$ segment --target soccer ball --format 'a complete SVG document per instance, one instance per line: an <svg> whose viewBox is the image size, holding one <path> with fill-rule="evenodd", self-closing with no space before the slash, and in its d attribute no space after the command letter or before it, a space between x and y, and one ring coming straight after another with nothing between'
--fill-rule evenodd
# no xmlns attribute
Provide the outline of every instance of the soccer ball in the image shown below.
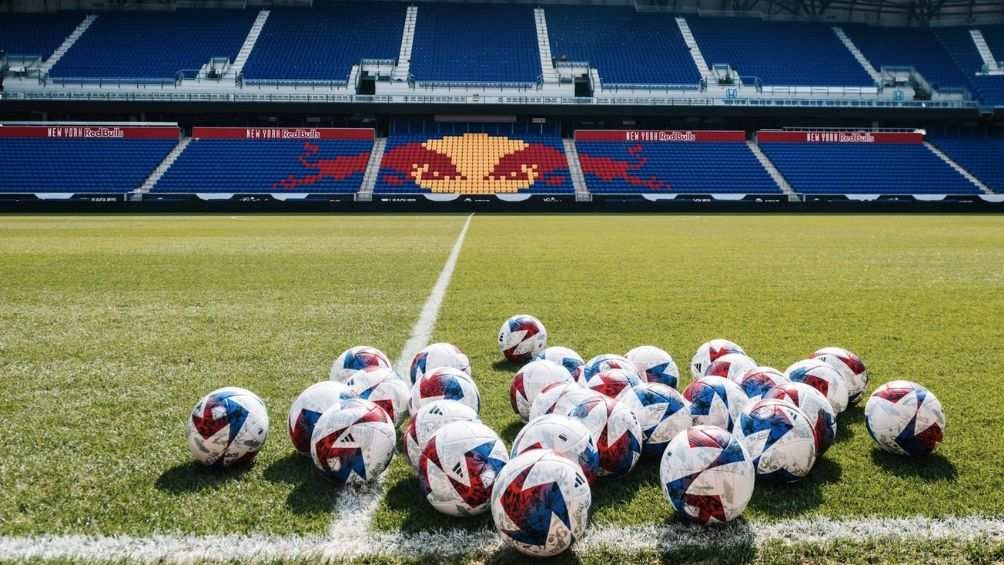
<svg viewBox="0 0 1004 565"><path fill-rule="evenodd" d="M591 377L582 383L586 387L612 398L617 398L624 390L641 383L642 381L636 374L624 369L614 369L612 368L595 374Z"/></svg>
<svg viewBox="0 0 1004 565"><path fill-rule="evenodd" d="M920 456L930 454L944 438L945 418L942 406L936 396L923 386L910 381L898 380L883 384L873 392L865 407L866 427L871 437L883 450L902 455Z"/></svg>
<svg viewBox="0 0 1004 565"><path fill-rule="evenodd" d="M599 373L611 369L623 369L636 375L640 379L644 378L642 372L630 361L626 358L622 356L614 354L601 354L592 358L583 365L582 371L579 380L580 384L584 384Z"/></svg>
<svg viewBox="0 0 1004 565"><path fill-rule="evenodd" d="M363 399L346 399L327 409L316 423L311 441L311 455L315 465L324 475L340 485L351 482L368 481L378 478L391 462L396 446L396 431L392 421L385 411L374 403Z"/></svg>
<svg viewBox="0 0 1004 565"><path fill-rule="evenodd" d="M770 399L787 400L800 409L807 417L814 434L816 458L820 458L834 442L837 430L836 415L826 397L816 389L806 384L798 382L788 382L777 386L766 393L763 399Z"/></svg>
<svg viewBox="0 0 1004 565"><path fill-rule="evenodd" d="M569 416L579 419L592 434L600 457L599 476L619 476L627 474L635 465L639 459L642 447L642 432L636 416L628 407L609 397L586 399L569 412Z"/></svg>
<svg viewBox="0 0 1004 565"><path fill-rule="evenodd" d="M664 494L676 511L694 521L704 524L731 521L743 513L753 494L755 479L755 469L746 450L738 440L720 427L698 425L678 434L665 449L660 466L660 480Z"/></svg>
<svg viewBox="0 0 1004 565"><path fill-rule="evenodd" d="M590 486L577 465L548 449L537 449L528 451L510 461L496 479L491 496L491 510L495 527L504 542L523 554L534 557L549 557L562 553L584 535L588 521L591 502Z"/></svg>
<svg viewBox="0 0 1004 565"><path fill-rule="evenodd" d="M563 395L574 389L585 390L581 386L574 382L566 382L564 383L555 383L547 386L536 396L531 405L529 416L530 421L547 414L555 413L555 407ZM567 413L567 409L565 411L557 413Z"/></svg>
<svg viewBox="0 0 1004 565"><path fill-rule="evenodd" d="M316 383L307 388L299 395L290 408L288 416L288 430L290 438L296 450L306 456L310 456L310 442L313 430L317 421L325 411L336 403L344 399L356 396L345 384L330 380Z"/></svg>
<svg viewBox="0 0 1004 565"><path fill-rule="evenodd" d="M835 413L839 415L847 408L849 396L846 382L843 376L827 364L814 360L802 360L793 364L786 369L785 374L791 382L802 382L815 388L825 396L831 404Z"/></svg>
<svg viewBox="0 0 1004 565"><path fill-rule="evenodd" d="M345 382L349 389L359 397L373 402L385 410L396 425L400 424L408 410L408 406L410 398L410 389L407 383L402 379L391 369L380 369L373 371L359 371Z"/></svg>
<svg viewBox="0 0 1004 565"><path fill-rule="evenodd" d="M187 422L188 443L193 457L204 465L225 466L252 461L267 439L269 422L267 410L262 400L252 392L238 387L226 387L213 391L204 397L195 405Z"/></svg>
<svg viewBox="0 0 1004 565"><path fill-rule="evenodd" d="M368 346L356 346L348 349L339 355L333 363L330 372L330 379L339 382L344 382L355 373L362 370L373 370L381 368L391 368L392 364L387 356L381 350Z"/></svg>
<svg viewBox="0 0 1004 565"><path fill-rule="evenodd" d="M471 377L462 371L454 368L442 367L425 374L413 385L411 392L411 401L409 405L409 411L412 416L424 405L436 400L445 399L458 401L472 408L476 413L480 413L480 394L478 388Z"/></svg>
<svg viewBox="0 0 1004 565"><path fill-rule="evenodd" d="M605 398L605 395L590 389L577 385L573 388L569 387L554 403L551 413L566 415L580 403L587 400L601 398Z"/></svg>
<svg viewBox="0 0 1004 565"><path fill-rule="evenodd" d="M716 426L728 431L732 431L733 426L748 403L748 399L742 389L735 383L725 378L716 376L706 376L693 381L685 390L683 394L685 399L690 402L690 411L695 425L705 425Z"/></svg>
<svg viewBox="0 0 1004 565"><path fill-rule="evenodd" d="M546 347L547 337L547 331L543 324L534 316L522 314L511 317L502 324L498 337L499 350L511 363L526 363Z"/></svg>
<svg viewBox="0 0 1004 565"><path fill-rule="evenodd" d="M708 366L705 370L705 376L718 376L726 378L734 383L738 384L743 376L749 371L754 369L758 366L756 362L745 354L739 353L729 353L719 357Z"/></svg>
<svg viewBox="0 0 1004 565"><path fill-rule="evenodd" d="M594 482L599 466L599 455L592 435L580 420L557 414L548 414L533 420L521 430L514 441L511 453L513 458L531 449L551 449L557 454L577 463L582 467L583 474L590 483Z"/></svg>
<svg viewBox="0 0 1004 565"><path fill-rule="evenodd" d="M868 385L868 374L865 365L857 355L845 349L837 347L825 347L814 352L811 358L825 363L838 372L845 378L847 384L849 397L849 404L855 404L859 401Z"/></svg>
<svg viewBox="0 0 1004 565"><path fill-rule="evenodd" d="M457 421L444 425L429 440L423 449L418 468L419 484L422 492L433 507L440 512L453 516L464 517L482 513L488 509L492 487L499 472L508 460L506 447L495 432L480 422Z"/></svg>
<svg viewBox="0 0 1004 565"><path fill-rule="evenodd" d="M740 379L738 383L747 396L751 403L763 398L768 391L777 386L790 382L780 371L770 367L758 367L746 372Z"/></svg>
<svg viewBox="0 0 1004 565"><path fill-rule="evenodd" d="M692 422L688 403L676 389L658 382L647 382L636 385L625 391L621 397L620 402L629 408L637 417L643 434L643 455L660 456L668 443L675 435L691 426Z"/></svg>
<svg viewBox="0 0 1004 565"><path fill-rule="evenodd" d="M538 353L535 358L539 360L548 360L560 364L577 380L584 364L583 358L576 352L569 348L561 346L550 346Z"/></svg>
<svg viewBox="0 0 1004 565"><path fill-rule="evenodd" d="M459 402L451 400L437 400L424 405L411 419L405 431L405 447L408 458L413 467L417 469L422 451L428 440L444 425L454 422L475 422L480 421L478 414L468 406Z"/></svg>
<svg viewBox="0 0 1004 565"><path fill-rule="evenodd" d="M750 406L744 411L735 427L735 436L742 444L751 458L758 478L788 482L794 482L806 476L814 465L816 457L814 433L807 416L792 403L785 400L761 400Z"/></svg>
<svg viewBox="0 0 1004 565"><path fill-rule="evenodd" d="M632 362L643 375L646 381L664 384L677 389L679 381L679 369L670 354L655 346L646 345L637 347L629 351L625 356L628 360Z"/></svg>
<svg viewBox="0 0 1004 565"><path fill-rule="evenodd" d="M705 370L716 360L723 355L730 353L736 353L745 354L745 351L738 345L726 339L714 339L699 346L692 359L690 367L690 371L693 378L697 379L705 375Z"/></svg>
<svg viewBox="0 0 1004 565"><path fill-rule="evenodd" d="M535 360L524 365L514 377L510 389L510 401L513 410L524 422L528 421L532 403L542 390L550 385L560 383L574 383L573 378L563 366L548 360Z"/></svg>
<svg viewBox="0 0 1004 565"><path fill-rule="evenodd" d="M470 376L472 374L468 357L457 347L448 343L435 343L428 346L413 357L410 368L410 379L413 386L424 375L436 369L446 367L453 368L463 372Z"/></svg>

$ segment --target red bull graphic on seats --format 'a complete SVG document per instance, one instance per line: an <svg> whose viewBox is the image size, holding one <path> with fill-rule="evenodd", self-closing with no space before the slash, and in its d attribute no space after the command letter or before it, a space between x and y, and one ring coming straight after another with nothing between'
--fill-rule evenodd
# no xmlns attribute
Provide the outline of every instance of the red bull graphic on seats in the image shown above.
<svg viewBox="0 0 1004 565"><path fill-rule="evenodd" d="M294 190L301 187L311 187L326 180L341 181L365 171L370 155L369 151L353 155L334 156L333 158L320 157L321 147L315 143L303 142L303 152L297 159L303 169L316 172L304 175L290 175L273 183L271 187L289 190Z"/></svg>
<svg viewBox="0 0 1004 565"><path fill-rule="evenodd" d="M437 136L409 135L391 136L381 164L381 169L376 188L378 192L395 193L421 192L462 194L547 193L569 193L573 192L561 139L557 137L526 137L470 132Z"/></svg>

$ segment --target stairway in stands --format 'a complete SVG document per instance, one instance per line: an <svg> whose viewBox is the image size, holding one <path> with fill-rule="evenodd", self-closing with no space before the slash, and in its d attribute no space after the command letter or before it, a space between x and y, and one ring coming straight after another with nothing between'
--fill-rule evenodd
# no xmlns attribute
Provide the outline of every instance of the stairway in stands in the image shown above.
<svg viewBox="0 0 1004 565"><path fill-rule="evenodd" d="M369 160L366 167L359 191L356 196L356 200L366 202L372 201L372 197L380 169L387 142L387 137L376 137L374 141Z"/></svg>
<svg viewBox="0 0 1004 565"><path fill-rule="evenodd" d="M872 79L877 84L881 82L881 74L864 55L842 28L835 25L832 29L839 39Z"/></svg>
<svg viewBox="0 0 1004 565"><path fill-rule="evenodd" d="M177 160L192 141L191 137L184 136L180 141L167 155L164 159L153 171L137 191L137 194L146 194L157 184L167 171Z"/></svg>
<svg viewBox="0 0 1004 565"><path fill-rule="evenodd" d="M240 75L265 25L270 14L270 10L260 10L238 54L228 69L225 76L234 78Z"/></svg>
<svg viewBox="0 0 1004 565"><path fill-rule="evenodd" d="M981 191L985 194L991 194L993 191L985 184L960 165L950 157L932 144L926 141L922 142L929 150Z"/></svg>
<svg viewBox="0 0 1004 565"><path fill-rule="evenodd" d="M592 197L588 190L576 147L573 139L563 139L563 143L568 164L572 184L575 190L576 201L591 201Z"/></svg>
<svg viewBox="0 0 1004 565"><path fill-rule="evenodd" d="M544 84L558 84L559 78L554 64L550 46L550 41L547 26L546 18L544 9L540 8L534 8L534 15L537 38L542 74L542 80Z"/></svg>
<svg viewBox="0 0 1004 565"><path fill-rule="evenodd" d="M986 67L989 74L999 74L1004 72L1000 66L999 62L994 55L981 30L977 29L970 29L969 31L975 45Z"/></svg>
<svg viewBox="0 0 1004 565"><path fill-rule="evenodd" d="M418 10L417 6L409 6L406 11L404 26L398 60L397 64L392 74L392 79L396 81L407 81L410 75L410 66L418 14Z"/></svg>
<svg viewBox="0 0 1004 565"><path fill-rule="evenodd" d="M45 76L65 54L82 36L99 16L91 14L86 16L74 30L41 66L40 71L42 76Z"/></svg>
<svg viewBox="0 0 1004 565"><path fill-rule="evenodd" d="M709 67L686 19L678 16L675 20L679 30L694 62L702 78L708 79L711 75L711 71Z"/></svg>
<svg viewBox="0 0 1004 565"><path fill-rule="evenodd" d="M746 143L750 150L778 187L788 197L789 201L794 201L799 200L792 187L770 160L762 151L757 143L753 140L747 140Z"/></svg>

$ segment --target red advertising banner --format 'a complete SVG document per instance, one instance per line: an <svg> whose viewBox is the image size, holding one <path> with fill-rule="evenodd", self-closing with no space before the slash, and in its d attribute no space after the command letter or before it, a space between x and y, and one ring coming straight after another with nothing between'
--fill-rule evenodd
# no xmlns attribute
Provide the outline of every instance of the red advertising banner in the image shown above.
<svg viewBox="0 0 1004 565"><path fill-rule="evenodd" d="M78 125L70 126L8 126L0 125L0 138L41 138L66 139L179 139L179 128L174 126L133 127L129 126Z"/></svg>
<svg viewBox="0 0 1004 565"><path fill-rule="evenodd" d="M235 139L269 141L286 140L371 140L375 138L374 129L360 128L311 128L307 127L295 128L226 127L194 127L192 137L202 139Z"/></svg>
<svg viewBox="0 0 1004 565"><path fill-rule="evenodd" d="M768 130L757 132L757 138L759 142L778 143L801 143L806 144L819 143L823 144L836 143L870 143L893 144L921 144L925 138L922 132L881 132L859 131L780 131Z"/></svg>
<svg viewBox="0 0 1004 565"><path fill-rule="evenodd" d="M575 141L594 141L653 142L734 142L738 143L745 142L745 131L700 130L576 130L575 135Z"/></svg>

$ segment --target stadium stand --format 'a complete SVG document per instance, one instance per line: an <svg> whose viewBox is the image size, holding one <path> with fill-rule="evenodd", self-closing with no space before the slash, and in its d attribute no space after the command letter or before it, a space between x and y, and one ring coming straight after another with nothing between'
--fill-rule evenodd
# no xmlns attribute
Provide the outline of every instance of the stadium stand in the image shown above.
<svg viewBox="0 0 1004 565"><path fill-rule="evenodd" d="M687 20L709 65L727 63L742 76L756 76L763 85L790 86L874 86L872 79L838 38L830 25L810 22L779 22L748 18L687 17Z"/></svg>
<svg viewBox="0 0 1004 565"><path fill-rule="evenodd" d="M0 193L123 193L138 189L153 170L178 142L178 127L149 128L90 126L68 127L2 126L0 133Z"/></svg>
<svg viewBox="0 0 1004 565"><path fill-rule="evenodd" d="M937 136L930 141L954 161L976 177L995 192L1004 193L1004 139L1000 138L964 136Z"/></svg>
<svg viewBox="0 0 1004 565"><path fill-rule="evenodd" d="M744 131L718 132L665 131L639 132L616 130L600 131L576 131L576 149L589 191L595 193L734 193L757 194L779 193L780 190L746 144Z"/></svg>
<svg viewBox="0 0 1004 565"><path fill-rule="evenodd" d="M757 135L761 149L796 191L803 194L971 194L979 191L976 187L923 145L923 135L919 133L815 132L782 131L761 131Z"/></svg>
<svg viewBox="0 0 1004 565"><path fill-rule="evenodd" d="M908 28L876 27L858 24L847 24L842 27L859 49L879 71L884 66L914 67L934 88L944 87L965 88L969 86L968 77L956 64L940 43L932 30L925 28Z"/></svg>
<svg viewBox="0 0 1004 565"><path fill-rule="evenodd" d="M84 79L173 80L182 72L192 79L213 57L235 58L257 14L254 10L179 10L175 12L146 13L142 12L104 12L48 74L55 79Z"/></svg>
<svg viewBox="0 0 1004 565"><path fill-rule="evenodd" d="M362 59L395 60L400 47L405 9L405 4L336 3L314 8L273 8L243 71L244 79L248 82L294 83L299 82L345 82L353 65L359 64Z"/></svg>
<svg viewBox="0 0 1004 565"><path fill-rule="evenodd" d="M49 58L65 39L83 19L84 15L78 12L66 12L53 14L0 14L0 51L6 52L8 56L39 56L43 61Z"/></svg>
<svg viewBox="0 0 1004 565"><path fill-rule="evenodd" d="M984 63L976 47L968 27L946 27L942 28L933 28L933 32L951 58L967 79L967 85L975 96L986 105L999 105L1004 104L1004 76L990 76L982 74Z"/></svg>
<svg viewBox="0 0 1004 565"><path fill-rule="evenodd" d="M359 190L373 144L373 129L283 128L194 128L192 141L150 192L179 193L352 193Z"/></svg>
<svg viewBox="0 0 1004 565"><path fill-rule="evenodd" d="M416 82L430 84L448 83L491 84L514 86L534 84L542 73L532 7L524 5L465 4L462 9L450 4L420 4L412 54L411 70Z"/></svg>
<svg viewBox="0 0 1004 565"><path fill-rule="evenodd" d="M557 127L507 124L455 124L443 123L417 127L395 126L388 139L375 189L379 193L431 193L492 194L515 193L553 194L574 192L561 137Z"/></svg>
<svg viewBox="0 0 1004 565"><path fill-rule="evenodd" d="M672 15L657 13L639 13L629 7L563 6L546 6L546 15L552 55L559 61L587 62L597 69L603 85L698 85L701 79Z"/></svg>

